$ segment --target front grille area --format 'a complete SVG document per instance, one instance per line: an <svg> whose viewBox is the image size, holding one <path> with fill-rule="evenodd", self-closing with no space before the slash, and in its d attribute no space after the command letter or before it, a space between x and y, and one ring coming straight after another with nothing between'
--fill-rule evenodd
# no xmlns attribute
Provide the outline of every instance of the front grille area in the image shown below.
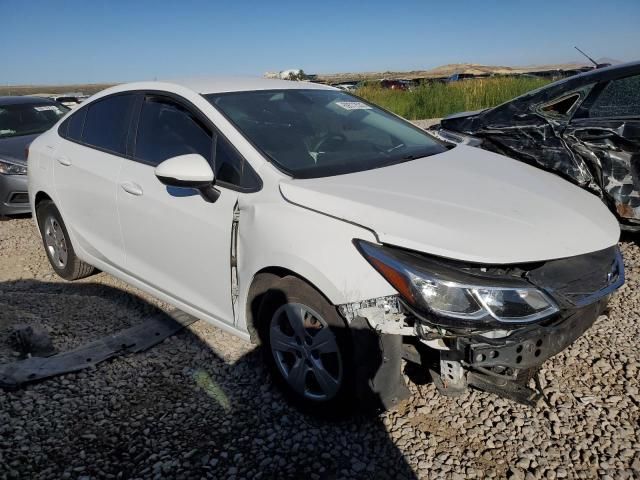
<svg viewBox="0 0 640 480"><path fill-rule="evenodd" d="M529 271L526 276L532 283L548 291L556 298L560 296L573 305L579 306L590 303L621 285L624 280L624 268L617 245L607 249L574 257L549 261L540 267Z"/></svg>

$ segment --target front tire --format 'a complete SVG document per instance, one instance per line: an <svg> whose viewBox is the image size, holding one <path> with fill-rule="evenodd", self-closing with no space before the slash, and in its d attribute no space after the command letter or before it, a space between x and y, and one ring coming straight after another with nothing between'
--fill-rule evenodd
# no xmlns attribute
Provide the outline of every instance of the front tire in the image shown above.
<svg viewBox="0 0 640 480"><path fill-rule="evenodd" d="M95 270L95 268L79 259L76 255L69 237L67 229L57 208L52 201L46 200L38 204L36 208L38 223L47 257L54 271L62 278L70 281L84 278L93 274Z"/></svg>
<svg viewBox="0 0 640 480"><path fill-rule="evenodd" d="M277 281L266 294L259 311L259 330L264 358L272 373L274 380L293 403L307 413L323 416L338 417L351 411L354 399L353 364L350 336L348 327L335 308L321 294L308 284L294 276L287 276Z"/></svg>

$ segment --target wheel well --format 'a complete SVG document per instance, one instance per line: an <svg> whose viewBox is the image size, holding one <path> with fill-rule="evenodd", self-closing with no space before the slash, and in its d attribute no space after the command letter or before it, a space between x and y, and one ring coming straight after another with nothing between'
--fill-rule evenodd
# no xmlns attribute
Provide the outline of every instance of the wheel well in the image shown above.
<svg viewBox="0 0 640 480"><path fill-rule="evenodd" d="M47 200L52 201L51 197L44 192L40 191L36 194L35 199L35 206L37 207L42 201Z"/></svg>
<svg viewBox="0 0 640 480"><path fill-rule="evenodd" d="M38 205L47 200L52 201L51 197L43 191L40 191L36 193L34 204L35 210L33 213L35 218L37 219L37 213Z"/></svg>
<svg viewBox="0 0 640 480"><path fill-rule="evenodd" d="M321 290L318 289L314 284L295 272L286 268L273 266L264 268L257 272L254 277L248 292L246 306L246 326L251 338L252 343L260 344L258 333L258 314L261 303L268 291L275 282L287 276L294 276L308 284L322 295L330 303L332 303Z"/></svg>

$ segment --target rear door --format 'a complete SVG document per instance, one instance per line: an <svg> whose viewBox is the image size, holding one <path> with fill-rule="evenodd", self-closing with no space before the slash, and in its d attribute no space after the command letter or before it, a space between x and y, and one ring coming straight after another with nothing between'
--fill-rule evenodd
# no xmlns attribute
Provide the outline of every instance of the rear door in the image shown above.
<svg viewBox="0 0 640 480"><path fill-rule="evenodd" d="M147 284L196 309L227 323L233 323L233 313L231 297L231 241L234 210L241 188L244 161L226 139L219 135L204 116L187 102L167 95L149 94L144 98L139 115L133 160L125 161L119 176L118 203L126 253L126 268L128 272ZM199 153L212 164L217 180L216 186L220 191L220 196L215 203L206 202L196 190L165 186L155 177L154 168L165 159L188 153Z"/></svg>
<svg viewBox="0 0 640 480"><path fill-rule="evenodd" d="M136 95L131 93L112 95L96 101L80 109L61 125L59 132L63 139L54 152L54 180L58 205L66 225L80 249L105 262L118 266L124 262L124 251L116 204L117 183L119 172L127 152L128 136Z"/></svg>
<svg viewBox="0 0 640 480"><path fill-rule="evenodd" d="M596 85L589 96L582 104L565 130L563 136L574 151L580 154L593 171L609 205L624 219L640 221L640 74L616 79Z"/></svg>

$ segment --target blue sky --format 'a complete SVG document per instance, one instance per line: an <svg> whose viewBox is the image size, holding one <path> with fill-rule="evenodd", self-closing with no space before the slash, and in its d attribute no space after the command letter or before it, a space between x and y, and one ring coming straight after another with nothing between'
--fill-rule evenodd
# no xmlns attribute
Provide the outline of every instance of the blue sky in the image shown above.
<svg viewBox="0 0 640 480"><path fill-rule="evenodd" d="M243 74L256 75L288 68L303 68L307 73L401 70L429 68L443 64L469 62L489 64L518 65L565 62L580 58L572 45L578 45L596 58L609 57L625 61L640 59L640 0L576 0L536 1L504 0L456 1L370 0L365 2L339 1L201 1L95 0L73 1L0 0L0 84L43 84L103 82L215 74Z"/></svg>

